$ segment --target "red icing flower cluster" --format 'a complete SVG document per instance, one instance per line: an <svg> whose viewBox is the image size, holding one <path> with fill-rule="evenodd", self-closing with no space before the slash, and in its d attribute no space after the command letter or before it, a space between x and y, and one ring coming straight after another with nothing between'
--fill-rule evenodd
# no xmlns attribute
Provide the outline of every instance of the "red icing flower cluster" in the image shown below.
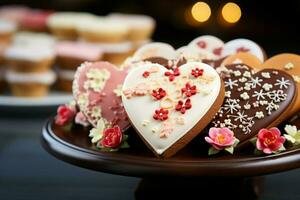
<svg viewBox="0 0 300 200"><path fill-rule="evenodd" d="M190 109L192 106L191 101L189 98L184 102L181 100L179 100L175 108L177 112L178 111L180 111L183 115L186 111L186 110Z"/></svg>
<svg viewBox="0 0 300 200"><path fill-rule="evenodd" d="M186 83L185 87L181 89L182 90L180 91L188 97L190 97L196 94L197 93L197 89L195 85L191 86L189 83Z"/></svg>
<svg viewBox="0 0 300 200"><path fill-rule="evenodd" d="M161 109L155 110L155 112L153 116L153 117L155 120L159 120L163 121L167 119L168 119L168 117L169 111L162 108Z"/></svg>
<svg viewBox="0 0 300 200"><path fill-rule="evenodd" d="M192 69L191 74L192 75L196 78L203 75L204 70L203 69L195 68L196 69Z"/></svg>
<svg viewBox="0 0 300 200"><path fill-rule="evenodd" d="M205 41L199 41L198 43L197 41L197 46L204 49L204 47L205 49L207 45Z"/></svg>
<svg viewBox="0 0 300 200"><path fill-rule="evenodd" d="M147 78L150 74L150 72L146 71L141 75L145 78Z"/></svg>
<svg viewBox="0 0 300 200"><path fill-rule="evenodd" d="M217 48L216 47L213 51L213 55L214 54L218 56L222 56L221 55L223 48L221 47Z"/></svg>
<svg viewBox="0 0 300 200"><path fill-rule="evenodd" d="M102 146L108 148L115 148L119 146L122 142L122 138L123 136L119 126L115 126L115 127L104 130L103 135L103 139L100 141L101 145Z"/></svg>
<svg viewBox="0 0 300 200"><path fill-rule="evenodd" d="M178 67L177 67L175 68L174 68L173 72L169 71L165 72L165 76L168 76L169 77L169 81L173 81L175 78L175 77L180 75L180 72Z"/></svg>
<svg viewBox="0 0 300 200"><path fill-rule="evenodd" d="M160 88L157 90L153 90L151 95L157 100L159 100L166 96L166 91L164 89Z"/></svg>

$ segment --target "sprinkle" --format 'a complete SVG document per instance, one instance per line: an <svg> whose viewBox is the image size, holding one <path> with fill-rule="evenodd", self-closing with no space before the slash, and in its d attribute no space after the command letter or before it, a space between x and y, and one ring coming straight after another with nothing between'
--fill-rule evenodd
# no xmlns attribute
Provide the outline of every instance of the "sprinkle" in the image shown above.
<svg viewBox="0 0 300 200"><path fill-rule="evenodd" d="M148 71L146 71L141 75L145 78L147 78L150 74L150 72Z"/></svg>
<svg viewBox="0 0 300 200"><path fill-rule="evenodd" d="M263 78L270 78L270 73L268 72L262 72L261 74Z"/></svg>
<svg viewBox="0 0 300 200"><path fill-rule="evenodd" d="M245 71L243 75L245 77L251 78L249 77L251 77L251 73L249 71Z"/></svg>
<svg viewBox="0 0 300 200"><path fill-rule="evenodd" d="M273 87L272 84L265 83L262 87L265 91L268 91Z"/></svg>
<svg viewBox="0 0 300 200"><path fill-rule="evenodd" d="M244 100L246 100L250 98L247 92L245 92L241 94L240 97Z"/></svg>
<svg viewBox="0 0 300 200"><path fill-rule="evenodd" d="M263 112L261 110L260 112L256 112L255 117L259 119L263 118L264 116Z"/></svg>
<svg viewBox="0 0 300 200"><path fill-rule="evenodd" d="M147 126L150 122L149 120L143 120L142 124L143 126Z"/></svg>
<svg viewBox="0 0 300 200"><path fill-rule="evenodd" d="M294 75L292 75L293 78L296 83L300 83L300 76Z"/></svg>
<svg viewBox="0 0 300 200"><path fill-rule="evenodd" d="M237 71L233 71L234 76L236 77L241 76L241 73L238 69Z"/></svg>
<svg viewBox="0 0 300 200"><path fill-rule="evenodd" d="M226 91L225 93L225 97L226 97L230 98L231 96L231 91Z"/></svg>
<svg viewBox="0 0 300 200"><path fill-rule="evenodd" d="M158 131L158 127L154 127L150 130L154 133L156 133Z"/></svg>

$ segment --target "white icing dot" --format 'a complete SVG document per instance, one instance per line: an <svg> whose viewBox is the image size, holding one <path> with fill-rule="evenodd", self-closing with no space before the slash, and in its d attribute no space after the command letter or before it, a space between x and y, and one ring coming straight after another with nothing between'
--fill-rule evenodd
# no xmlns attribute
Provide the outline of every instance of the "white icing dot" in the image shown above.
<svg viewBox="0 0 300 200"><path fill-rule="evenodd" d="M250 78L251 77L251 73L249 71L245 71L243 75L245 77Z"/></svg>
<svg viewBox="0 0 300 200"><path fill-rule="evenodd" d="M294 64L290 62L288 63L284 66L285 71L286 70L290 70L294 68Z"/></svg>
<svg viewBox="0 0 300 200"><path fill-rule="evenodd" d="M270 73L268 72L262 72L261 74L263 78L270 78Z"/></svg>
<svg viewBox="0 0 300 200"><path fill-rule="evenodd" d="M247 92L245 92L241 94L240 97L244 100L246 100L250 98Z"/></svg>
<svg viewBox="0 0 300 200"><path fill-rule="evenodd" d="M261 111L257 112L256 111L255 117L259 119L263 118L264 116L263 112Z"/></svg>
<svg viewBox="0 0 300 200"><path fill-rule="evenodd" d="M262 87L265 91L268 91L273 87L272 84L265 83Z"/></svg>

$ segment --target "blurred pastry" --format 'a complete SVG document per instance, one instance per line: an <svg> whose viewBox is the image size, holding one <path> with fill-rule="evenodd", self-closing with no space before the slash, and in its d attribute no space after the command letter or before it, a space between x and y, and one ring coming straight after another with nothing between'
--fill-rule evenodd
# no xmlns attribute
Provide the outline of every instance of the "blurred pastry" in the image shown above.
<svg viewBox="0 0 300 200"><path fill-rule="evenodd" d="M74 77L76 70L75 70L57 69L57 84L56 84L58 89L64 91L68 92L72 92L72 85L74 78Z"/></svg>
<svg viewBox="0 0 300 200"><path fill-rule="evenodd" d="M0 18L3 19L9 20L14 22L18 24L23 16L24 16L28 13L30 9L29 8L25 6L15 5L10 5L8 6L2 6L0 9Z"/></svg>
<svg viewBox="0 0 300 200"><path fill-rule="evenodd" d="M204 36L200 36L191 41L188 45L188 47L192 48L200 52L201 54L203 51L207 51L214 55L216 57L213 59L218 59L222 57L222 51L224 46L224 42L220 39L214 36L210 35L202 35Z"/></svg>
<svg viewBox="0 0 300 200"><path fill-rule="evenodd" d="M134 50L133 46L131 42L124 42L122 43L102 43L98 44L103 50L104 51L104 55L103 60L112 63L117 66L121 65L125 60L127 58L133 54L135 49Z"/></svg>
<svg viewBox="0 0 300 200"><path fill-rule="evenodd" d="M127 24L120 21L115 21L117 20L111 21L103 17L93 17L95 18L90 18L86 20L82 21L79 22L77 28L80 37L86 41L100 43L114 43L126 41L129 32L129 28Z"/></svg>
<svg viewBox="0 0 300 200"><path fill-rule="evenodd" d="M113 13L109 15L108 14L108 19L118 21L124 23L128 25L129 29L128 39L132 41L142 41L147 40L151 37L153 32L155 28L155 21L152 17L145 15L127 14L117 13Z"/></svg>
<svg viewBox="0 0 300 200"><path fill-rule="evenodd" d="M5 74L5 80L6 80L13 95L23 97L42 97L47 95L49 91L50 86L55 82L56 76L54 72L50 71L42 73L21 73L8 70Z"/></svg>
<svg viewBox="0 0 300 200"><path fill-rule="evenodd" d="M50 48L36 47L32 47L12 46L5 50L4 56L8 67L8 68L15 71L20 72L44 72L49 70L54 60L54 50Z"/></svg>
<svg viewBox="0 0 300 200"><path fill-rule="evenodd" d="M2 19L0 19L0 43L6 43L6 44L10 43L12 37L17 28L17 27L16 23L8 20Z"/></svg>
<svg viewBox="0 0 300 200"><path fill-rule="evenodd" d="M83 22L90 18L94 18L94 15L88 13L70 12L57 12L48 17L47 22L48 27L54 35L58 37L60 39L68 39L73 40L77 39L78 36L76 28L78 23Z"/></svg>
<svg viewBox="0 0 300 200"><path fill-rule="evenodd" d="M85 61L89 61L93 62L101 60L103 55L103 51L102 48L97 45L92 44L83 42L69 41L64 41L56 43L56 46L55 51L56 49L57 63L60 68L72 70L76 70L79 65Z"/></svg>
<svg viewBox="0 0 300 200"><path fill-rule="evenodd" d="M56 41L56 40L52 35L45 33L37 33L22 31L17 33L16 33L13 38L12 43L13 46L28 47L42 47L47 48L54 49Z"/></svg>
<svg viewBox="0 0 300 200"><path fill-rule="evenodd" d="M47 31L47 19L52 13L51 11L33 10L31 11L30 11L20 19L20 28L24 30L35 31Z"/></svg>

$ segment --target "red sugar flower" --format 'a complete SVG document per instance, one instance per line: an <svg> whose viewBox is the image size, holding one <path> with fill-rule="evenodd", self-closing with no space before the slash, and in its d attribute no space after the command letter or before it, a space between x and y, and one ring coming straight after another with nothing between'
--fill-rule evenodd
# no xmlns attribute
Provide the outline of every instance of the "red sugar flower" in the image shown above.
<svg viewBox="0 0 300 200"><path fill-rule="evenodd" d="M175 108L177 112L178 111L180 111L183 115L186 111L186 110L190 109L192 107L191 100L188 98L185 102L185 103L181 100L179 100Z"/></svg>
<svg viewBox="0 0 300 200"><path fill-rule="evenodd" d="M159 120L163 121L167 119L168 119L168 117L169 111L162 108L161 109L155 110L155 115L154 113L153 117L155 120Z"/></svg>
<svg viewBox="0 0 300 200"><path fill-rule="evenodd" d="M186 83L185 87L181 89L181 92L187 96L187 97L191 97L191 96L196 94L197 93L197 89L195 85L192 86L188 83Z"/></svg>
<svg viewBox="0 0 300 200"><path fill-rule="evenodd" d="M203 69L195 68L196 69L192 69L191 74L196 78L203 75L203 71L205 71Z"/></svg>
<svg viewBox="0 0 300 200"><path fill-rule="evenodd" d="M284 141L285 143L285 139L282 135L281 137L281 133L279 129L275 127L268 129L261 129L258 134L256 144L257 149L262 151L266 154L270 154L275 152L279 150L283 145Z"/></svg>
<svg viewBox="0 0 300 200"><path fill-rule="evenodd" d="M166 91L161 88L157 89L159 90L153 90L151 95L157 100L159 100L166 96Z"/></svg>
<svg viewBox="0 0 300 200"><path fill-rule="evenodd" d="M122 142L122 138L123 136L119 126L115 126L115 127L104 130L102 140L100 141L102 146L108 148L114 148L118 147L121 143Z"/></svg>
<svg viewBox="0 0 300 200"><path fill-rule="evenodd" d="M76 110L75 107L72 107L68 105L60 105L57 110L57 115L55 119L55 123L58 125L63 126L67 124L73 120L76 114Z"/></svg>
<svg viewBox="0 0 300 200"><path fill-rule="evenodd" d="M179 68L177 67L175 68L174 68L173 72L167 71L166 73L165 71L165 76L168 76L169 77L169 81L173 81L175 78L175 76L179 76L180 74Z"/></svg>
<svg viewBox="0 0 300 200"><path fill-rule="evenodd" d="M204 49L204 47L205 49L207 45L206 42L202 41L198 41L200 42L197 42L197 46Z"/></svg>
<svg viewBox="0 0 300 200"><path fill-rule="evenodd" d="M150 72L146 71L142 74L144 78L147 78L150 74Z"/></svg>
<svg viewBox="0 0 300 200"><path fill-rule="evenodd" d="M216 47L213 51L213 55L214 54L218 56L220 56L223 48L221 47L217 48Z"/></svg>

